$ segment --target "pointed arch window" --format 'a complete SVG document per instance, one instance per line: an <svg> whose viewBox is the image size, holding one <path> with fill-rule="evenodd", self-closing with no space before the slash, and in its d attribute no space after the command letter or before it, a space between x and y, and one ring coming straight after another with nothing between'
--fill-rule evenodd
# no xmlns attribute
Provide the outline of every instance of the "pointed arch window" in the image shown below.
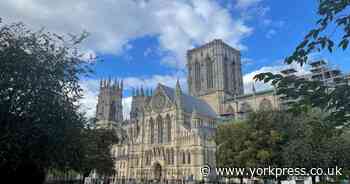
<svg viewBox="0 0 350 184"><path fill-rule="evenodd" d="M186 155L184 151L182 153L182 163L185 164L186 164Z"/></svg>
<svg viewBox="0 0 350 184"><path fill-rule="evenodd" d="M187 163L190 164L191 162L191 154L188 150L187 157Z"/></svg>
<svg viewBox="0 0 350 184"><path fill-rule="evenodd" d="M213 64L212 60L208 57L206 60L206 64L207 74L206 79L207 77L207 88L210 89L214 87L213 84Z"/></svg>
<svg viewBox="0 0 350 184"><path fill-rule="evenodd" d="M260 102L259 106L259 110L266 111L268 111L272 109L272 105L271 101L265 98Z"/></svg>
<svg viewBox="0 0 350 184"><path fill-rule="evenodd" d="M230 80L229 77L230 79L229 74L229 70L228 59L226 55L224 58L224 67L223 65L224 69L223 67L224 77L224 89L228 90L229 88L229 82Z"/></svg>
<svg viewBox="0 0 350 184"><path fill-rule="evenodd" d="M172 132L171 133L172 129L171 119L169 115L167 115L166 118L167 132L167 142L171 142Z"/></svg>
<svg viewBox="0 0 350 184"><path fill-rule="evenodd" d="M234 111L232 106L230 104L229 107L227 109L227 114L234 114Z"/></svg>
<svg viewBox="0 0 350 184"><path fill-rule="evenodd" d="M200 67L200 63L196 61L194 65L194 81L196 90L200 90L201 88L200 73L200 69L201 71Z"/></svg>
<svg viewBox="0 0 350 184"><path fill-rule="evenodd" d="M241 104L240 107L240 112L244 113L248 113L253 111L253 108L250 106L251 105L246 102L245 102Z"/></svg>
<svg viewBox="0 0 350 184"><path fill-rule="evenodd" d="M171 148L171 164L174 164L174 161L175 153L173 148Z"/></svg>
<svg viewBox="0 0 350 184"><path fill-rule="evenodd" d="M161 116L158 116L157 119L158 135L158 143L163 143L163 121Z"/></svg>
<svg viewBox="0 0 350 184"><path fill-rule="evenodd" d="M230 79L232 87L234 88L232 89L235 89L236 81L236 76L235 78L236 73L235 68L235 62L234 61L229 65L231 65L230 70L231 68L231 79Z"/></svg>
<svg viewBox="0 0 350 184"><path fill-rule="evenodd" d="M150 143L153 144L155 143L154 128L154 122L152 118L151 118L149 122L150 124Z"/></svg>

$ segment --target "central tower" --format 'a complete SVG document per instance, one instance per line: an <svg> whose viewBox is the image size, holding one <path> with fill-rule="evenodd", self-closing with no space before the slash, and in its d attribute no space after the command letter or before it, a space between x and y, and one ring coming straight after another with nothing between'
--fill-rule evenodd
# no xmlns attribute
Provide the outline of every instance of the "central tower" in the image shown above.
<svg viewBox="0 0 350 184"><path fill-rule="evenodd" d="M188 81L190 95L196 96L204 100L219 114L224 113L224 104L225 100L234 96L243 94L243 82L241 68L241 56L240 51L231 47L219 39L216 39L200 47L189 50L187 53Z"/></svg>

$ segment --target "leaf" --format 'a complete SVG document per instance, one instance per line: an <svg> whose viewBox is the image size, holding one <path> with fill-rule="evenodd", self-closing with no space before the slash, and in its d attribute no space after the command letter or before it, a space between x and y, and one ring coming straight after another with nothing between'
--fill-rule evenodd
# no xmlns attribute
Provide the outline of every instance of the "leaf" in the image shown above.
<svg viewBox="0 0 350 184"><path fill-rule="evenodd" d="M349 40L348 39L344 39L340 42L339 47L341 47L344 51L348 46Z"/></svg>

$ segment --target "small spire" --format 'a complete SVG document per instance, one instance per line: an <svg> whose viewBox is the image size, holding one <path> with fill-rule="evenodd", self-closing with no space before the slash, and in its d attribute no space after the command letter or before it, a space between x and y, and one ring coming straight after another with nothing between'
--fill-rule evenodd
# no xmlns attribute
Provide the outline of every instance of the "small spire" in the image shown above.
<svg viewBox="0 0 350 184"><path fill-rule="evenodd" d="M136 91L136 96L139 96L139 88L137 88Z"/></svg>
<svg viewBox="0 0 350 184"><path fill-rule="evenodd" d="M111 77L109 75L108 82L108 87L112 86L111 85Z"/></svg>
<svg viewBox="0 0 350 184"><path fill-rule="evenodd" d="M176 92L177 94L181 94L181 89L179 79L177 79L176 86Z"/></svg>
<svg viewBox="0 0 350 184"><path fill-rule="evenodd" d="M141 94L139 95L144 96L144 90L142 85L141 88L140 92Z"/></svg>
<svg viewBox="0 0 350 184"><path fill-rule="evenodd" d="M148 88L145 88L144 90L145 96L149 96L148 93Z"/></svg>
<svg viewBox="0 0 350 184"><path fill-rule="evenodd" d="M123 90L123 80L121 80L120 85L120 89Z"/></svg>
<svg viewBox="0 0 350 184"><path fill-rule="evenodd" d="M107 86L107 82L104 78L103 80L103 87L106 87Z"/></svg>
<svg viewBox="0 0 350 184"><path fill-rule="evenodd" d="M102 84L103 80L100 80L100 88L102 88L103 84L103 82Z"/></svg>
<svg viewBox="0 0 350 184"><path fill-rule="evenodd" d="M118 88L119 87L117 77L116 79L115 77L113 86L116 88Z"/></svg>
<svg viewBox="0 0 350 184"><path fill-rule="evenodd" d="M182 93L179 81L177 78L176 87L175 95L176 103L177 107L181 110L182 106Z"/></svg>

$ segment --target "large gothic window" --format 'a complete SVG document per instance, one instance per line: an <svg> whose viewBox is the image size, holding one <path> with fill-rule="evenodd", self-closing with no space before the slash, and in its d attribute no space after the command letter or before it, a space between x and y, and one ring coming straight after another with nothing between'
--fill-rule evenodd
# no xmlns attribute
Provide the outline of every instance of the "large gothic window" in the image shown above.
<svg viewBox="0 0 350 184"><path fill-rule="evenodd" d="M266 111L268 111L272 109L272 104L270 100L264 98L260 103L259 106L259 110Z"/></svg>
<svg viewBox="0 0 350 184"><path fill-rule="evenodd" d="M169 150L169 164L174 164L174 151L171 147Z"/></svg>
<svg viewBox="0 0 350 184"><path fill-rule="evenodd" d="M243 102L245 103L242 103L240 107L241 107L240 110L240 111L244 113L251 112L253 111L253 109L247 102Z"/></svg>
<svg viewBox="0 0 350 184"><path fill-rule="evenodd" d="M182 153L182 164L186 164L186 155L184 151Z"/></svg>
<svg viewBox="0 0 350 184"><path fill-rule="evenodd" d="M194 67L194 82L196 90L200 90L201 88L200 73L200 66L199 62L195 62Z"/></svg>
<svg viewBox="0 0 350 184"><path fill-rule="evenodd" d="M171 156L171 162L170 160L171 164L174 164L174 158L175 160L174 156L175 158L174 150L172 147L170 152Z"/></svg>
<svg viewBox="0 0 350 184"><path fill-rule="evenodd" d="M227 107L227 112L225 113L230 114L234 114L234 110L232 106L230 104L228 108Z"/></svg>
<svg viewBox="0 0 350 184"><path fill-rule="evenodd" d="M155 133L154 128L154 122L152 118L151 118L149 122L150 126L150 143L153 144L155 143L155 140L154 131Z"/></svg>
<svg viewBox="0 0 350 184"><path fill-rule="evenodd" d="M206 63L207 77L206 75L207 81L207 88L209 89L213 88L213 63L209 57L206 59Z"/></svg>
<svg viewBox="0 0 350 184"><path fill-rule="evenodd" d="M110 106L110 108L109 119L113 120L117 120L115 118L116 110L115 106L115 102L113 101Z"/></svg>
<svg viewBox="0 0 350 184"><path fill-rule="evenodd" d="M172 129L171 119L169 115L166 116L167 131L167 142L171 142L171 137L172 137L171 133Z"/></svg>
<svg viewBox="0 0 350 184"><path fill-rule="evenodd" d="M237 85L236 86L236 81L235 72L236 74L235 69L235 62L233 61L230 65L232 66L230 68L232 72L231 73L231 81L230 79L232 87L235 89L235 88Z"/></svg>
<svg viewBox="0 0 350 184"><path fill-rule="evenodd" d="M187 163L190 164L191 162L191 154L188 150L187 155Z"/></svg>
<svg viewBox="0 0 350 184"><path fill-rule="evenodd" d="M229 78L229 66L227 62L228 62L227 59L227 57L224 61L224 87L227 91L228 90L230 89L229 84L230 79Z"/></svg>
<svg viewBox="0 0 350 184"><path fill-rule="evenodd" d="M248 114L253 111L253 108L246 102L242 103L240 106L240 111L238 112L242 113L239 115L243 118L247 118Z"/></svg>
<svg viewBox="0 0 350 184"><path fill-rule="evenodd" d="M163 121L161 116L158 116L157 119L158 135L158 143L163 143Z"/></svg>

